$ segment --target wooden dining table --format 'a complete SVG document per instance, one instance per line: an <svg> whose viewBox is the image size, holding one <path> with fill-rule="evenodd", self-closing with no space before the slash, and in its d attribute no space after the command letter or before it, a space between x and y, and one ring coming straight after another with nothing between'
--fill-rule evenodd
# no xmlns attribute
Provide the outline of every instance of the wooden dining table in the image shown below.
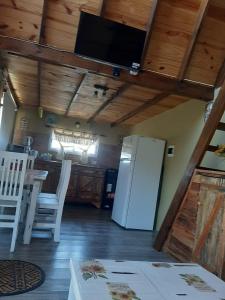
<svg viewBox="0 0 225 300"><path fill-rule="evenodd" d="M25 180L25 184L28 185L32 185L32 190L30 199L30 203L28 208L25 227L24 234L23 238L24 244L30 244L31 237L36 207L38 194L40 193L42 184L46 179L48 175L48 171L31 169L26 171Z"/></svg>

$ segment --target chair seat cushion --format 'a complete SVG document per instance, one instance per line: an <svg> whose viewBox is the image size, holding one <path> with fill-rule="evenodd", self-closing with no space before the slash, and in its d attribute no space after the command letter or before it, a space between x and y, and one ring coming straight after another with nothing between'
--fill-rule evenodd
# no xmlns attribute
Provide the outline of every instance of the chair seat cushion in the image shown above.
<svg viewBox="0 0 225 300"><path fill-rule="evenodd" d="M56 197L54 198L50 198L38 197L37 202L37 207L40 208L53 209L57 209L59 204L59 202L57 198Z"/></svg>

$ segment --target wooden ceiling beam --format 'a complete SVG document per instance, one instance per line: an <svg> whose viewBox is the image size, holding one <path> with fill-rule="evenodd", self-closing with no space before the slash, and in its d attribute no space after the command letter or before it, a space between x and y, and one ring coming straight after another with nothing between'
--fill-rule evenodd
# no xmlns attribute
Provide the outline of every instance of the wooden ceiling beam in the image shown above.
<svg viewBox="0 0 225 300"><path fill-rule="evenodd" d="M146 30L146 36L143 50L142 54L141 63L141 68L142 68L144 64L147 51L149 47L151 35L152 35L154 22L156 15L157 10L159 2L159 0L153 0L152 3L152 7L149 18Z"/></svg>
<svg viewBox="0 0 225 300"><path fill-rule="evenodd" d="M177 214L190 182L195 169L198 167L202 160L206 151L211 148L209 146L213 136L224 113L225 109L225 82L224 82L221 89L219 94L214 104L211 112L206 122L198 141L189 161L179 185L166 215L159 232L154 243L154 247L159 251L161 250L167 238L169 232L171 228Z"/></svg>
<svg viewBox="0 0 225 300"><path fill-rule="evenodd" d="M65 111L65 116L68 116L70 110L72 105L76 100L82 87L82 83L83 83L86 77L86 74L82 74L79 82L76 88L75 89L75 90L71 99L67 108L66 113Z"/></svg>
<svg viewBox="0 0 225 300"><path fill-rule="evenodd" d="M189 63L195 46L196 42L200 32L202 23L204 18L207 13L207 12L209 5L210 0L202 0L199 10L197 18L192 35L191 36L190 41L187 48L183 58L182 62L178 76L178 80L184 80L185 75L188 68Z"/></svg>
<svg viewBox="0 0 225 300"><path fill-rule="evenodd" d="M6 80L9 90L10 93L12 98L13 98L14 103L15 103L17 109L20 105L20 102L17 95L12 83L11 79L7 71L7 76Z"/></svg>
<svg viewBox="0 0 225 300"><path fill-rule="evenodd" d="M100 106L94 114L89 118L88 123L89 123L95 120L95 119L105 108L111 104L113 100L122 95L122 93L130 87L130 84L125 83L125 84L120 87L116 92L115 94L114 94Z"/></svg>
<svg viewBox="0 0 225 300"><path fill-rule="evenodd" d="M45 31L47 18L48 4L48 0L43 0L42 16L41 21L39 37L39 44L44 44L45 42Z"/></svg>
<svg viewBox="0 0 225 300"><path fill-rule="evenodd" d="M225 80L225 58L223 62L223 63L219 71L216 81L215 85L216 87L220 87Z"/></svg>
<svg viewBox="0 0 225 300"><path fill-rule="evenodd" d="M220 122L217 128L217 130L224 131L225 131L225 123L221 122Z"/></svg>
<svg viewBox="0 0 225 300"><path fill-rule="evenodd" d="M106 0L100 0L99 11L98 10L98 15L103 17L104 15L105 8L106 4Z"/></svg>
<svg viewBox="0 0 225 300"><path fill-rule="evenodd" d="M61 50L51 47L34 43L34 42L22 40L0 35L0 49L4 50L11 54L16 54L16 55L51 64L74 68L73 69L81 68L93 73L110 77L116 79L112 75L112 67L107 65L88 60L80 57L71 52ZM208 101L212 100L214 96L214 87L202 84L193 83L187 80L180 82L174 78L162 76L154 72L145 71L141 71L138 76L131 76L126 70L122 70L118 80L131 84L135 84L141 86L170 93L192 98Z"/></svg>
<svg viewBox="0 0 225 300"><path fill-rule="evenodd" d="M127 114L111 124L111 127L114 127L119 125L129 119L137 115L145 110L150 107L157 104L159 102L164 98L168 97L171 94L166 93L162 93L158 95L157 95L152 99L149 100L137 108Z"/></svg>

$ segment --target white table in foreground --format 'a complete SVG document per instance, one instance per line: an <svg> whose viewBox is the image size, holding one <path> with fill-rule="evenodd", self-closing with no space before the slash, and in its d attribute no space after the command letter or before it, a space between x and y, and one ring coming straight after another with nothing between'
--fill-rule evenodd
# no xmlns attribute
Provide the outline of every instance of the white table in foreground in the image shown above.
<svg viewBox="0 0 225 300"><path fill-rule="evenodd" d="M221 280L198 265L194 264L141 262L102 260L97 260L80 262L72 260L70 261L71 277L70 289L68 299L69 300L160 300L225 300L225 283Z"/></svg>
<svg viewBox="0 0 225 300"><path fill-rule="evenodd" d="M40 191L42 183L46 180L48 173L48 171L40 170L27 170L25 178L25 183L29 185L32 185L33 187L31 195L30 203L27 214L25 227L24 234L24 244L29 244L31 239L32 229L36 207L37 197Z"/></svg>

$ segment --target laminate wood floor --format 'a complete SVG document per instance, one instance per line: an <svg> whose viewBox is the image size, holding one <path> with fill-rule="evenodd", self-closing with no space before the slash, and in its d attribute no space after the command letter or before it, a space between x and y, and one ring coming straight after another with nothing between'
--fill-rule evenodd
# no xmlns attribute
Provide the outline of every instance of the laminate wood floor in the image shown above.
<svg viewBox="0 0 225 300"><path fill-rule="evenodd" d="M19 235L14 255L9 253L11 237L11 230L5 229L0 229L0 259L16 259L25 260L37 264L42 267L46 274L46 279L44 284L37 289L28 293L20 295L0 298L7 300L66 300L68 293L70 276L69 267L69 258L82 259L91 259L95 258L108 259L140 260L159 261L173 261L163 253L156 252L152 247L155 235L153 232L130 230L125 230L110 220L111 212L104 210L99 210L88 206L82 207L66 205L64 209L63 220L61 230L61 240L59 244L50 239L43 238L44 235L40 235L39 238L33 238L30 245L22 245L22 234Z"/></svg>

